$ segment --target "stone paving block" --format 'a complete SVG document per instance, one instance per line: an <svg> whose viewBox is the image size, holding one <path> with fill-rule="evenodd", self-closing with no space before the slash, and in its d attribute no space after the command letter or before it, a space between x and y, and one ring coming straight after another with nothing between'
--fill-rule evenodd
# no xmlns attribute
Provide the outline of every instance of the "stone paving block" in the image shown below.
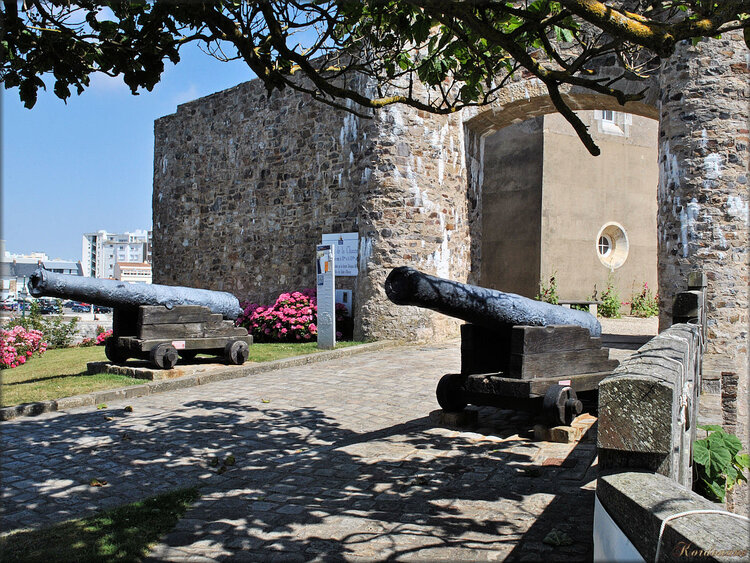
<svg viewBox="0 0 750 563"><path fill-rule="evenodd" d="M152 559L187 560L191 557L268 561L277 556L298 556L368 561L408 552L410 559L434 560L447 555L457 560L519 557L516 547L542 535L533 524L552 510L566 519L572 510L554 500L560 490L575 498L571 480L546 478L547 473L564 476L572 467L542 468L543 459L574 457L586 472L594 450L578 454L571 445L530 442L532 424L524 417L508 418L509 411L477 410L483 416L491 416L506 429L493 435L436 427L428 415L438 408L433 395L437 375L458 370L458 347L422 351L386 350L309 366L294 366L271 372L130 399L135 412L126 415L114 407L102 412L92 406L3 424L4 440L20 465L2 469L2 478L12 476L10 502L24 493L17 483L26 481L37 496L26 503L39 505L24 517L44 524L110 504L139 499L176 486L203 482L203 498L153 552ZM508 544L480 550L481 535L491 525L500 537L514 538ZM237 464L220 476L208 464L213 455L222 457L232 452ZM92 489L84 479L98 472L116 485ZM40 483L69 479L73 486L42 492ZM518 477L516 470L537 466L544 471L536 477ZM412 530L399 535L396 549L386 535L393 530ZM339 533L342 538L358 533L356 541L328 542ZM25 456L42 452L32 471ZM582 535L593 509L583 508ZM424 540L426 532L440 539L434 546ZM32 434L22 428L29 422L40 424ZM279 553L269 547L276 541L287 550ZM3 518L3 530L20 522ZM269 502L272 494L293 502ZM523 502L527 495L544 495ZM127 431L132 441L120 440ZM147 385L175 384L175 380ZM59 501L50 495L63 492Z"/></svg>

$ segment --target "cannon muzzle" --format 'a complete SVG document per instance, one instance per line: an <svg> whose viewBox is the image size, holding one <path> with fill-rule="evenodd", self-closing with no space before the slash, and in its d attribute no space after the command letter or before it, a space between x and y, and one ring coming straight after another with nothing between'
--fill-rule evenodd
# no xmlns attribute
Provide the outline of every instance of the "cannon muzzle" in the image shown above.
<svg viewBox="0 0 750 563"><path fill-rule="evenodd" d="M429 275L412 268L402 266L392 270L385 282L385 291L391 301L399 305L411 305L426 308L488 328L497 328L503 325L529 325L536 326L559 325L576 325L588 329L592 337L601 336L601 326L598 320L589 313L526 298L518 295L461 283Z"/></svg>
<svg viewBox="0 0 750 563"><path fill-rule="evenodd" d="M207 307L214 313L222 314L223 318L235 320L242 311L237 298L231 293L176 286L137 283L133 284L120 281L59 274L38 268L31 276L28 285L31 295L35 297L45 296L76 300L114 308L122 311L129 310L137 310L140 305L163 305L169 309L182 305L198 305Z"/></svg>

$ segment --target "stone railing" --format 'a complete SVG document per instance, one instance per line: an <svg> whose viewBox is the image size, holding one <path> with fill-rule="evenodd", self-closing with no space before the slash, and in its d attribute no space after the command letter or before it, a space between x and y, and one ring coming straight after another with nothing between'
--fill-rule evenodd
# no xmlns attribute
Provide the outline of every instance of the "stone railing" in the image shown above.
<svg viewBox="0 0 750 563"><path fill-rule="evenodd" d="M599 415L598 432L599 464L602 471L614 469L640 469L662 474L687 487L692 486L692 443L695 439L698 398L700 387L700 335L698 326L686 324L674 325L651 340L599 384Z"/></svg>
<svg viewBox="0 0 750 563"><path fill-rule="evenodd" d="M663 475L643 472L625 472L600 477L597 484L594 520L594 561L659 561L716 561L737 562L750 560L750 525L741 519Z"/></svg>
<svg viewBox="0 0 750 563"><path fill-rule="evenodd" d="M594 560L669 561L675 560L742 561L750 559L750 525L717 505L692 492L692 447L696 434L702 353L701 298L696 295L694 310L698 319L691 315L687 323L676 324L661 333L639 349L599 385L599 407L598 438L600 478L597 484L594 529Z"/></svg>

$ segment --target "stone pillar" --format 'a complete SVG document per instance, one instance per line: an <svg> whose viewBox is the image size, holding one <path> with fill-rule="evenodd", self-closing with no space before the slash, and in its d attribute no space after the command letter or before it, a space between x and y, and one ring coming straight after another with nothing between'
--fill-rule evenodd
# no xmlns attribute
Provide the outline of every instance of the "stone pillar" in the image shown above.
<svg viewBox="0 0 750 563"><path fill-rule="evenodd" d="M749 85L748 60L750 55L740 33L732 33L693 46L688 42L679 45L675 54L664 64L661 74L659 161L660 175L658 198L658 240L659 287L662 330L668 325L674 296L682 288L689 270L700 269L707 274L707 345L704 363L704 377L720 379L722 371L737 373L737 431L747 449L748 397L748 356L747 352L748 306L748 96Z"/></svg>
<svg viewBox="0 0 750 563"><path fill-rule="evenodd" d="M399 339L423 341L458 337L460 321L422 308L393 305L386 297L384 287L386 277L394 267L407 265L430 274L463 282L469 274L469 236L461 123L459 116L434 116L399 104L380 109L373 121L372 130L368 137L372 139L372 168L361 181L358 214L360 242L360 272L357 288L360 298L355 315L361 320L361 326L355 328L355 338Z"/></svg>

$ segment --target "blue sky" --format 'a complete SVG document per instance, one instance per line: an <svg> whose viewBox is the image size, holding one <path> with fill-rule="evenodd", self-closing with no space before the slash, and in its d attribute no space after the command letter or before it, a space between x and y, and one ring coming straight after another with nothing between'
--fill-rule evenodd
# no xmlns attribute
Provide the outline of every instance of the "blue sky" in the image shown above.
<svg viewBox="0 0 750 563"><path fill-rule="evenodd" d="M16 89L2 91L2 237L6 242L6 250L12 253L44 252L51 258L81 260L81 234L104 229L113 233L151 228L151 205L153 162L153 124L155 119L176 112L177 105L235 85L255 77L247 66L242 62L223 63L189 46L181 51L182 60L177 66L167 63L161 82L152 91L133 96L120 78L110 78L103 75L92 77L92 86L79 96L73 94L66 104L51 93L53 81L48 81L48 91L40 92L36 106L30 110L23 107Z"/></svg>

